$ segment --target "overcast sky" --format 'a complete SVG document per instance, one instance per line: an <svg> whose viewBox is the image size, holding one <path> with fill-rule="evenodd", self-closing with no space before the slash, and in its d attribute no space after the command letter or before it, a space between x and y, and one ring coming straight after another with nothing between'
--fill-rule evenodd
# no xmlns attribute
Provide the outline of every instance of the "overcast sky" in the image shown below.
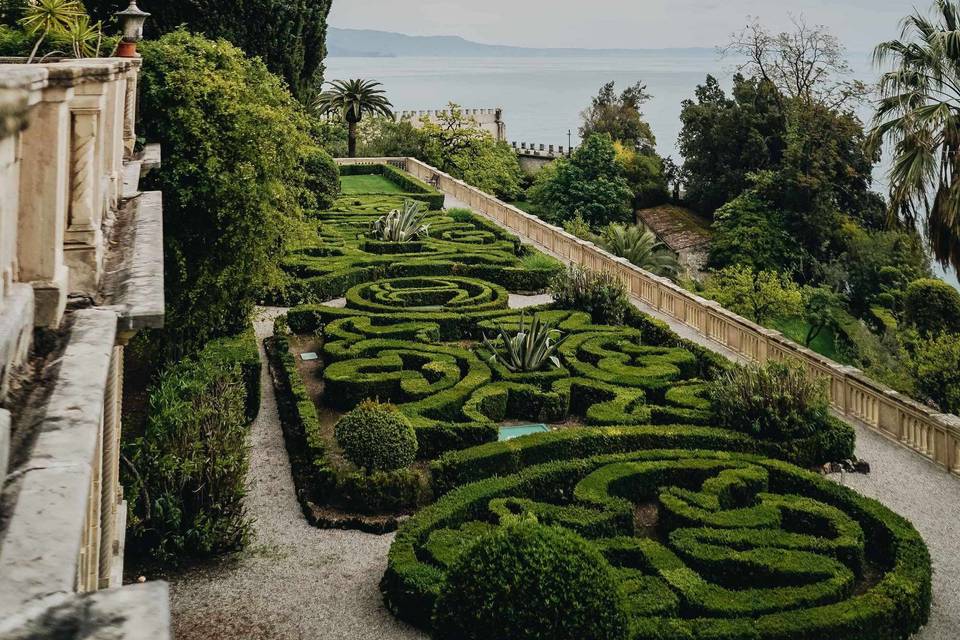
<svg viewBox="0 0 960 640"><path fill-rule="evenodd" d="M776 27L787 26L790 12L803 14L809 23L823 24L840 37L851 51L867 51L880 41L898 36L898 22L916 6L912 0L406 0L334 0L329 23L336 27L374 29L418 35L457 35L483 43L544 47L631 48L710 47L725 44L729 34L745 25L747 15L757 16L766 24ZM925 8L933 1L920 0L919 5Z"/></svg>

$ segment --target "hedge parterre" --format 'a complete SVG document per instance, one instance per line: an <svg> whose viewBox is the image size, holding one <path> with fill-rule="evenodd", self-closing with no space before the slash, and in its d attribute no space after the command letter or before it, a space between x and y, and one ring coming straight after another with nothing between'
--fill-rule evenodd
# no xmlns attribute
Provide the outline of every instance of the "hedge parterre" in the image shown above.
<svg viewBox="0 0 960 640"><path fill-rule="evenodd" d="M536 292L544 290L561 267L559 263L542 262L534 268L525 267L523 259L534 252L515 236L466 210L442 211L443 195L398 169L385 165L341 167L343 175L358 172L384 171L382 175L406 189L418 184L433 193L425 201L430 213L424 220L429 230L429 238L403 243L384 242L368 237L370 224L393 209L402 208L406 199L425 200L415 192L396 195L382 194L342 196L330 210L315 213L304 225L304 231L282 263L287 276L283 285L269 295L272 301L286 305L324 301L344 295L351 287L384 278L431 276L460 276L493 282L513 292Z"/></svg>
<svg viewBox="0 0 960 640"><path fill-rule="evenodd" d="M589 313L545 306L525 310L553 327L565 337L558 352L560 367L515 374L499 364L480 343L482 336L519 328L522 313L506 308L516 280L465 276L448 267L438 274L416 272L423 252L436 249L436 242L455 243L456 260L472 260L471 254L517 266L503 267L521 272L519 240L464 209L438 213L430 227L431 238L408 243L373 242L365 234L371 219L390 208L381 196L356 196L322 215L322 244L305 250L311 257L310 273L331 270L342 289L325 295L345 295L344 308L305 304L290 310L285 321L295 334L321 336L323 403L338 411L349 411L368 398L396 404L415 428L420 460L435 460L434 477L439 491L487 473L504 472L501 447L518 445L497 442L499 423L508 420L582 424L590 429L570 429L522 439L534 449L542 442L567 442L565 433L583 434L584 442L612 444L618 437L590 436L591 432L661 434L677 446L701 446L761 453L807 465L849 457L853 446L853 431L837 421L811 438L784 443L766 443L714 428L704 382L729 366L721 357L675 335L667 326L629 307L622 326L594 325ZM421 475L396 472L378 476L377 482L361 482L361 474L331 464L331 442L325 442L310 403L292 402L285 421L292 430L305 434L310 476L316 476L313 498L368 513L414 509L428 496ZM284 357L277 379L289 390L303 389L294 361ZM361 253L382 262L341 271L343 258Z"/></svg>
<svg viewBox="0 0 960 640"><path fill-rule="evenodd" d="M448 573L465 549L484 544L498 527L519 517L533 518L542 524L567 529L591 541L616 570L618 596L630 619L631 639L731 639L798 640L840 637L861 640L902 640L921 627L929 615L931 580L929 553L911 524L880 505L820 476L780 461L747 454L701 450L650 450L557 461L527 468L516 474L489 478L457 488L402 525L392 546L381 588L388 608L401 619L428 630L443 612L434 610Z"/></svg>

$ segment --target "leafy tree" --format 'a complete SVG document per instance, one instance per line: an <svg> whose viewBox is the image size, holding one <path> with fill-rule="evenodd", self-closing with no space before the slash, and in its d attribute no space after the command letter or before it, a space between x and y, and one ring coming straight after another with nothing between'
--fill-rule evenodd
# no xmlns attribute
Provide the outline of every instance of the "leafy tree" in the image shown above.
<svg viewBox="0 0 960 640"><path fill-rule="evenodd" d="M782 212L789 232L809 254L820 260L839 254L843 249L840 231L845 216L867 226L875 227L883 204L878 204L879 196L871 192L873 158L864 152L865 135L862 124L854 115L829 109L817 103L795 102L789 108L786 145L781 162L762 187L765 195Z"/></svg>
<svg viewBox="0 0 960 640"><path fill-rule="evenodd" d="M748 76L760 78L775 87L784 100L821 105L829 109L845 109L865 98L869 91L863 82L847 80L852 71L846 59L846 52L839 39L822 27L808 25L802 17L793 18L793 31L774 33L755 20L734 36L724 52L736 55L743 60L737 71Z"/></svg>
<svg viewBox="0 0 960 640"><path fill-rule="evenodd" d="M715 300L727 309L748 317L761 326L773 318L799 315L803 309L803 297L800 288L786 275L773 271L754 271L751 267L741 265L726 268L714 274L707 282L705 296Z"/></svg>
<svg viewBox="0 0 960 640"><path fill-rule="evenodd" d="M517 198L521 193L522 171L515 153L508 144L496 141L490 134L479 127L474 119L466 115L458 105L451 102L435 123L426 118L422 119L422 149L418 156L430 164L485 191L510 200Z"/></svg>
<svg viewBox="0 0 960 640"><path fill-rule="evenodd" d="M592 99L591 106L581 113L583 123L580 129L581 138L586 139L595 134L607 134L611 139L634 149L652 149L656 143L655 137L648 123L643 119L642 106L652 98L647 92L647 87L640 82L628 87L618 96L615 89L616 83L612 81L602 86L597 96Z"/></svg>
<svg viewBox="0 0 960 640"><path fill-rule="evenodd" d="M300 212L307 174L303 165L316 146L308 135L309 125L299 105L283 85L259 60L249 58L231 44L177 31L140 45L143 57L141 114L143 136L161 143L166 151L163 166L149 175L150 186L164 192L164 238L167 321L163 336L170 355L187 354L214 337L236 334L247 327L251 311L263 290L277 282L285 235Z"/></svg>
<svg viewBox="0 0 960 640"><path fill-rule="evenodd" d="M836 327L838 323L835 311L843 306L843 298L829 287L819 286L817 287L806 287L803 291L803 316L808 328L804 341L805 346L809 347L816 338L826 329Z"/></svg>
<svg viewBox="0 0 960 640"><path fill-rule="evenodd" d="M598 228L612 222L633 222L629 204L631 192L620 165L617 161L615 148L610 138L604 135L592 135L573 154L569 159L563 158L556 160L554 171L539 177L529 192L530 199L540 210L547 221L561 223L579 214L591 227Z"/></svg>
<svg viewBox="0 0 960 640"><path fill-rule="evenodd" d="M682 175L686 188L686 198L692 207L708 215L742 193L749 185L748 174L778 166L785 146L786 121L776 88L769 83L736 75L732 97L728 97L713 76L708 76L705 84L696 88L696 99L683 102L681 113L682 130L678 142L684 161Z"/></svg>
<svg viewBox="0 0 960 640"><path fill-rule="evenodd" d="M910 283L906 290L903 303L905 321L916 328L923 337L945 333L960 334L960 292L944 281L933 279L919 279Z"/></svg>
<svg viewBox="0 0 960 640"><path fill-rule="evenodd" d="M709 264L715 269L733 265L747 265L758 271L771 270L792 272L796 269L801 257L794 241L786 230L782 213L755 190L747 190L741 195L719 209L714 215L713 227L715 234L711 244Z"/></svg>
<svg viewBox="0 0 960 640"><path fill-rule="evenodd" d="M369 80L352 79L350 80L337 80L330 82L331 89L320 94L314 102L313 107L318 114L329 116L333 115L342 118L348 125L348 157L356 157L357 141L357 127L365 115L379 115L392 117L392 105L386 97L384 90L380 89L381 83Z"/></svg>
<svg viewBox="0 0 960 640"><path fill-rule="evenodd" d="M333 0L220 0L216 3L197 0L142 0L141 6L153 14L146 24L147 36L154 38L184 27L195 33L201 33L212 39L222 38L234 44L250 56L261 58L269 70L285 79L294 95L306 104L322 83L326 50L327 19ZM84 4L95 19L109 22L115 12L126 8L129 0L85 0Z"/></svg>
<svg viewBox="0 0 960 640"><path fill-rule="evenodd" d="M886 143L895 155L889 177L891 210L903 217L908 224L923 228L936 258L944 265L949 264L960 270L960 199L957 195L960 184L960 36L960 3L955 0L937 0L934 5L937 14L934 20L918 12L904 20L902 39L883 43L877 47L874 57L879 64L894 68L882 76L880 85L881 97L870 136L870 146L876 150Z"/></svg>
<svg viewBox="0 0 960 640"><path fill-rule="evenodd" d="M846 295L854 312L860 314L864 313L870 305L878 303L881 297L888 295L893 298L894 308L898 307L906 287L912 281L930 276L928 256L920 240L916 235L902 231L870 231L848 223L843 228L845 251L838 258L836 262L842 265L843 274L839 283L835 283Z"/></svg>
<svg viewBox="0 0 960 640"><path fill-rule="evenodd" d="M942 411L960 415L960 335L945 333L934 337L920 340L916 345L911 361L911 372L919 392L937 404Z"/></svg>
<svg viewBox="0 0 960 640"><path fill-rule="evenodd" d="M633 205L637 208L644 208L653 207L667 202L669 196L663 161L651 150L637 151L619 142L615 142L616 158L623 168L624 174L634 194Z"/></svg>
<svg viewBox="0 0 960 640"><path fill-rule="evenodd" d="M604 228L598 239L598 244L603 248L614 255L625 258L633 264L654 274L671 278L676 278L680 268L676 255L665 245L659 241L654 233L637 225L627 226L620 224L611 224Z"/></svg>
<svg viewBox="0 0 960 640"><path fill-rule="evenodd" d="M359 154L364 157L416 157L420 155L424 144L424 134L409 121L397 121L392 118L380 117L364 119L359 128Z"/></svg>

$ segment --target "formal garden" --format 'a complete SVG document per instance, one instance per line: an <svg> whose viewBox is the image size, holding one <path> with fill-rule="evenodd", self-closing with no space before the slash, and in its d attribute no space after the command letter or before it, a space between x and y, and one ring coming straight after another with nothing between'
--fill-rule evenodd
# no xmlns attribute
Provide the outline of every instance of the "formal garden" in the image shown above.
<svg viewBox="0 0 960 640"><path fill-rule="evenodd" d="M396 533L380 589L392 614L440 638L905 638L925 623L930 609L931 571L928 550L911 524L877 503L823 477L822 466L853 457L854 429L828 415L822 388L788 363L742 368L675 334L669 327L630 306L617 279L560 264L468 209L442 209L443 195L391 165L343 166L342 194L330 208L310 216L283 264L286 276L272 295L293 307L277 320L268 348L285 440L301 507L314 526Z"/></svg>

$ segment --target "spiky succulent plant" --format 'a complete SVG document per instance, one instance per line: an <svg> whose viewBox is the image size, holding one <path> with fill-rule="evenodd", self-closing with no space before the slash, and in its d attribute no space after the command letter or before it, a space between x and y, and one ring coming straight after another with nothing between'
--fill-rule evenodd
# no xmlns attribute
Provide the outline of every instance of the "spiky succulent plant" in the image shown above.
<svg viewBox="0 0 960 640"><path fill-rule="evenodd" d="M539 371L549 366L560 367L560 360L555 354L559 346L564 340L566 336L555 337L560 332L534 315L528 327L525 314L521 313L518 329L515 333L499 327L499 336L492 341L484 334L483 339L484 347L491 352L490 362L498 362L510 372L518 373Z"/></svg>
<svg viewBox="0 0 960 640"><path fill-rule="evenodd" d="M421 209L421 203L414 200L405 200L403 208L394 210L374 221L370 227L370 235L377 240L402 243L411 241L428 235L429 225L424 223L428 211Z"/></svg>

